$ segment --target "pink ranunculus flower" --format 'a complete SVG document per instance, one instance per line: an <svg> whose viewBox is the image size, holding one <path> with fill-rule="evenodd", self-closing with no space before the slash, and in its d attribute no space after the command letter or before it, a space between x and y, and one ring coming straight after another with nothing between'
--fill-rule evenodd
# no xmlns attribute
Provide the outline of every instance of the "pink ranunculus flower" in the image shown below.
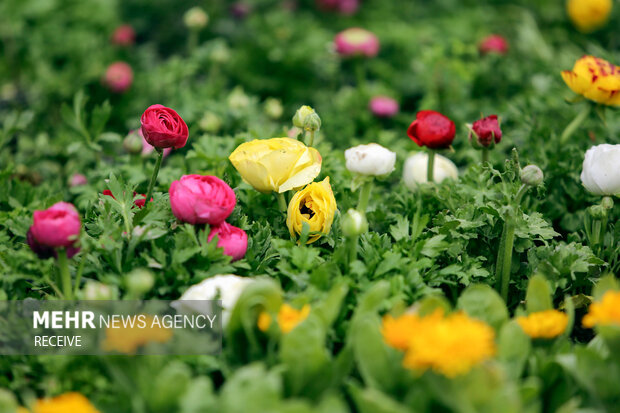
<svg viewBox="0 0 620 413"><path fill-rule="evenodd" d="M64 202L59 202L45 210L36 210L33 215L33 225L29 228L34 241L43 246L54 248L67 247L72 247L76 242L81 230L81 221L78 213L76 209L72 204Z"/></svg>
<svg viewBox="0 0 620 413"><path fill-rule="evenodd" d="M164 149L173 147L177 149L184 147L188 138L188 128L185 122L177 112L160 104L156 104L147 108L141 117L141 130L143 135L147 142L156 148Z"/></svg>
<svg viewBox="0 0 620 413"><path fill-rule="evenodd" d="M144 136L141 129L137 129L138 133L142 140L142 146L141 155L143 156L147 156L151 154L155 149L153 145L149 144L144 137ZM163 149L163 157L165 158L169 155L172 150L171 146L170 148Z"/></svg>
<svg viewBox="0 0 620 413"><path fill-rule="evenodd" d="M386 118L391 117L398 113L399 109L399 104L395 99L385 96L374 96L371 100L369 104L369 108L374 115L378 117L382 117Z"/></svg>
<svg viewBox="0 0 620 413"><path fill-rule="evenodd" d="M349 28L337 34L334 39L335 51L342 56L348 57L353 56L358 56L373 57L378 54L380 45L377 37L370 31L360 28Z"/></svg>
<svg viewBox="0 0 620 413"><path fill-rule="evenodd" d="M114 93L122 93L129 89L133 81L133 71L130 65L124 62L119 61L111 64L107 69L104 78L104 85Z"/></svg>
<svg viewBox="0 0 620 413"><path fill-rule="evenodd" d="M496 144L500 142L502 137L502 133L497 115L492 115L475 121L472 125L469 140L476 139L478 144L484 147L488 147L492 144Z"/></svg>
<svg viewBox="0 0 620 413"><path fill-rule="evenodd" d="M74 173L71 177L69 181L69 186L71 187L75 187L85 185L89 182L88 181L85 175L78 173Z"/></svg>
<svg viewBox="0 0 620 413"><path fill-rule="evenodd" d="M217 246L224 249L224 254L232 257L233 261L236 261L244 257L247 250L248 238L247 233L242 229L229 224L227 222L223 222L219 225L212 227L208 237L208 241L211 241L216 235L218 238Z"/></svg>
<svg viewBox="0 0 620 413"><path fill-rule="evenodd" d="M135 32L133 28L129 24L125 24L118 27L114 32L111 38L111 42L116 45L125 47L133 45L135 41Z"/></svg>
<svg viewBox="0 0 620 413"><path fill-rule="evenodd" d="M181 221L193 224L202 224L217 225L224 221L232 212L236 204L236 195L230 186L222 180L214 176L192 175L184 175L180 180L172 182L169 191L170 202L172 211L176 218Z"/></svg>
<svg viewBox="0 0 620 413"><path fill-rule="evenodd" d="M503 37L499 35L493 34L486 37L480 42L479 46L479 50L481 54L485 54L494 53L502 55L507 53L509 48L508 41Z"/></svg>

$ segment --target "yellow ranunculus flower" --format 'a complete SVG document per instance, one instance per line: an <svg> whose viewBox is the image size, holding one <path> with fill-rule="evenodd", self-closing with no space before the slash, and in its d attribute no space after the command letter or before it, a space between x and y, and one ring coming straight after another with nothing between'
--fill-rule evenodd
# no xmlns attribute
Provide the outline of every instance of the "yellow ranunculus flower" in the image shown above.
<svg viewBox="0 0 620 413"><path fill-rule="evenodd" d="M533 313L532 313L527 316L521 316L517 318L517 322L525 333L532 338L536 339L540 338L545 339L552 339L564 333L568 324L569 319L567 314L557 310L552 309Z"/></svg>
<svg viewBox="0 0 620 413"><path fill-rule="evenodd" d="M616 106L620 106L620 68L602 59L591 56L585 56L577 60L572 70L562 71L562 76L566 84L576 93L582 95L588 99L605 105Z"/></svg>
<svg viewBox="0 0 620 413"><path fill-rule="evenodd" d="M588 314L585 315L582 321L584 327L591 328L598 325L608 326L613 325L620 327L620 291L609 290L603 295L601 301L590 304Z"/></svg>
<svg viewBox="0 0 620 413"><path fill-rule="evenodd" d="M61 412L66 413L99 413L99 411L91 404L89 400L80 393L73 392L71 393L66 393L56 397L37 400L33 407L32 413L57 413ZM19 408L17 413L29 413L29 410L24 408Z"/></svg>
<svg viewBox="0 0 620 413"><path fill-rule="evenodd" d="M287 225L292 236L301 234L303 227L303 223L308 223L310 230L310 235L307 244L312 243L330 232L337 206L329 181L329 176L321 182L316 182L312 183L296 193L291 200L288 206L287 217Z"/></svg>
<svg viewBox="0 0 620 413"><path fill-rule="evenodd" d="M310 312L310 305L306 304L299 310L296 309L285 303L280 308L277 315L277 319L278 325L281 331L286 334L293 330L296 326L307 318ZM271 324L272 318L267 312L261 312L258 318L257 324L259 329L264 332L268 330Z"/></svg>
<svg viewBox="0 0 620 413"><path fill-rule="evenodd" d="M607 21L611 12L612 6L612 0L568 0L567 5L567 11L570 18L574 25L582 32L590 32L604 25Z"/></svg>
<svg viewBox="0 0 620 413"><path fill-rule="evenodd" d="M241 175L244 181L253 186L256 190L264 193L275 192L282 193L289 190L302 187L313 181L320 174L322 158L316 149L305 146L302 142L289 138L271 138L273 139L255 140L242 144L233 151L229 158L233 165Z"/></svg>

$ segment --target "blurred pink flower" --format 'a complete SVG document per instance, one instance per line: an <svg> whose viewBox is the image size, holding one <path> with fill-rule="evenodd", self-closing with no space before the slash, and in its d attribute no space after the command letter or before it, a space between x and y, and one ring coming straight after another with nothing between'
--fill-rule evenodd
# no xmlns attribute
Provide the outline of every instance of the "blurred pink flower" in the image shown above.
<svg viewBox="0 0 620 413"><path fill-rule="evenodd" d="M316 0L317 5L320 9L328 11L332 11L340 13L344 15L351 15L356 13L359 7L359 0Z"/></svg>
<svg viewBox="0 0 620 413"><path fill-rule="evenodd" d="M69 184L70 187L74 187L78 186L85 185L88 183L86 176L82 174L77 173L72 175L70 179Z"/></svg>
<svg viewBox="0 0 620 413"><path fill-rule="evenodd" d="M129 89L133 81L133 71L130 65L124 62L119 61L111 64L107 69L104 78L104 83L108 89L116 93L122 93Z"/></svg>
<svg viewBox="0 0 620 413"><path fill-rule="evenodd" d="M334 39L334 43L336 52L345 57L361 55L367 57L373 57L378 54L380 46L378 38L370 31L360 28L349 28L337 34Z"/></svg>
<svg viewBox="0 0 620 413"><path fill-rule="evenodd" d="M133 28L129 24L125 24L118 27L114 32L111 38L111 42L116 45L125 47L133 45L135 41L135 32Z"/></svg>
<svg viewBox="0 0 620 413"><path fill-rule="evenodd" d="M399 109L399 105L396 100L387 96L376 96L371 99L369 104L369 108L374 115L378 117L391 117L398 113Z"/></svg>
<svg viewBox="0 0 620 413"><path fill-rule="evenodd" d="M479 46L479 50L481 54L485 54L494 53L503 55L507 53L509 49L509 45L507 40L503 37L499 35L493 34L486 37L480 42Z"/></svg>

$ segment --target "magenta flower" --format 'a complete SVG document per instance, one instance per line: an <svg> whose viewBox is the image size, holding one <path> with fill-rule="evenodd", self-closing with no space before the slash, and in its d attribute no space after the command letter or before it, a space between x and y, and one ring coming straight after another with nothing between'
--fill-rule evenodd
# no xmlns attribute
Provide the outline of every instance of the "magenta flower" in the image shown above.
<svg viewBox="0 0 620 413"><path fill-rule="evenodd" d="M376 96L371 99L369 104L369 108L374 115L378 117L388 118L393 116L398 113L399 109L399 104L395 99L385 96Z"/></svg>
<svg viewBox="0 0 620 413"><path fill-rule="evenodd" d="M157 148L163 149L173 147L177 149L184 147L188 138L188 128L185 122L177 112L172 109L159 104L155 104L147 108L141 117L141 132L148 143Z"/></svg>
<svg viewBox="0 0 620 413"><path fill-rule="evenodd" d="M346 57L357 56L373 57L378 54L380 45L377 37L370 31L360 28L349 28L337 34L334 39L334 44L336 52L342 56Z"/></svg>
<svg viewBox="0 0 620 413"><path fill-rule="evenodd" d="M489 116L475 121L472 125L469 137L470 141L475 137L477 139L477 143L484 147L487 147L493 143L497 144L501 141L502 133L497 115L491 115Z"/></svg>
<svg viewBox="0 0 620 413"><path fill-rule="evenodd" d="M129 24L125 24L118 27L114 32L111 38L111 42L116 45L124 47L130 46L134 44L135 40L135 32L133 28Z"/></svg>
<svg viewBox="0 0 620 413"><path fill-rule="evenodd" d="M85 185L89 182L88 181L85 175L77 173L76 173L71 176L69 183L70 188L71 187L75 187Z"/></svg>
<svg viewBox="0 0 620 413"><path fill-rule="evenodd" d="M494 34L488 36L481 41L479 45L479 50L481 54L485 54L494 53L502 55L507 53L509 49L509 45L506 39L499 35Z"/></svg>
<svg viewBox="0 0 620 413"><path fill-rule="evenodd" d="M193 224L202 224L217 225L223 222L232 212L236 204L236 197L234 192L226 182L214 176L190 175L185 175L179 180L172 183L169 190L171 208L175 217L181 221Z"/></svg>
<svg viewBox="0 0 620 413"><path fill-rule="evenodd" d="M211 231L208 237L208 241L211 241L216 235L218 238L217 246L224 249L224 254L232 257L233 261L236 261L244 257L247 250L248 238L246 232L239 228L224 222L211 228Z"/></svg>
<svg viewBox="0 0 620 413"><path fill-rule="evenodd" d="M76 242L81 230L81 221L78 213L76 209L72 204L64 202L59 202L45 210L35 210L33 216L33 224L30 228L31 239L32 243L31 246L36 245L53 248L68 247L72 247ZM34 247L33 251L37 252Z"/></svg>
<svg viewBox="0 0 620 413"><path fill-rule="evenodd" d="M130 65L120 61L111 64L107 69L104 78L104 85L110 90L115 93L123 93L131 87L133 80L133 71Z"/></svg>

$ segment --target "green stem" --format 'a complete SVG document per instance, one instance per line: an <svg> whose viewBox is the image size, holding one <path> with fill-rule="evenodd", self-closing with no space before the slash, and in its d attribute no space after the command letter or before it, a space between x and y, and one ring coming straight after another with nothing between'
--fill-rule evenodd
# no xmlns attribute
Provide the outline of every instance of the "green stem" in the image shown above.
<svg viewBox="0 0 620 413"><path fill-rule="evenodd" d="M76 296L79 289L82 276L86 259L85 258L86 253L82 251L81 260L77 270L76 275L74 290L74 293Z"/></svg>
<svg viewBox="0 0 620 413"><path fill-rule="evenodd" d="M152 176L149 185L148 190L146 195L145 204L149 202L152 196L153 190L163 158L163 150L164 149L156 148L157 153L158 151L158 156Z"/></svg>
<svg viewBox="0 0 620 413"><path fill-rule="evenodd" d="M482 148L482 163L484 164L489 162L489 150L487 147L483 147L485 148Z"/></svg>
<svg viewBox="0 0 620 413"><path fill-rule="evenodd" d="M498 264L496 267L496 276L498 288L501 296L505 302L508 302L508 293L510 281L510 274L511 268L513 247L514 243L515 227L514 218L511 211L505 218L501 241L497 260Z"/></svg>
<svg viewBox="0 0 620 413"><path fill-rule="evenodd" d="M57 263L59 268L60 274L60 281L62 293L65 300L72 300L72 295L71 276L69 270L67 252L65 248L61 248L57 250Z"/></svg>
<svg viewBox="0 0 620 413"><path fill-rule="evenodd" d="M359 236L352 236L354 237L347 238L349 253L349 265L351 265L357 258L357 252L358 242Z"/></svg>
<svg viewBox="0 0 620 413"><path fill-rule="evenodd" d="M365 60L362 58L358 58L355 63L356 82L359 90L362 94L366 94L366 81Z"/></svg>
<svg viewBox="0 0 620 413"><path fill-rule="evenodd" d="M287 213L287 209L288 209L286 200L284 194L285 193L276 193L276 195L278 202L279 208L285 213Z"/></svg>
<svg viewBox="0 0 620 413"><path fill-rule="evenodd" d="M522 184L518 191L516 196L515 197L515 205L519 206L524 195L527 191L528 189L528 185L524 184Z"/></svg>
<svg viewBox="0 0 620 413"><path fill-rule="evenodd" d="M188 55L192 55L198 43L198 39L199 33L197 30L190 30L187 43Z"/></svg>
<svg viewBox="0 0 620 413"><path fill-rule="evenodd" d="M431 149L431 150L428 151L427 174L427 181L430 183L434 182L434 165L435 151Z"/></svg>
<svg viewBox="0 0 620 413"><path fill-rule="evenodd" d="M369 203L370 195L372 189L373 181L369 180L364 183L360 191L359 201L357 210L363 214L365 214Z"/></svg>
<svg viewBox="0 0 620 413"><path fill-rule="evenodd" d="M307 146L310 147L312 147L314 142L315 136L315 132L316 131L312 130L310 132L310 138L309 138Z"/></svg>
<svg viewBox="0 0 620 413"><path fill-rule="evenodd" d="M560 140L560 144L565 144L581 124L585 121L589 114L591 110L591 105L587 104L566 127L561 135Z"/></svg>

